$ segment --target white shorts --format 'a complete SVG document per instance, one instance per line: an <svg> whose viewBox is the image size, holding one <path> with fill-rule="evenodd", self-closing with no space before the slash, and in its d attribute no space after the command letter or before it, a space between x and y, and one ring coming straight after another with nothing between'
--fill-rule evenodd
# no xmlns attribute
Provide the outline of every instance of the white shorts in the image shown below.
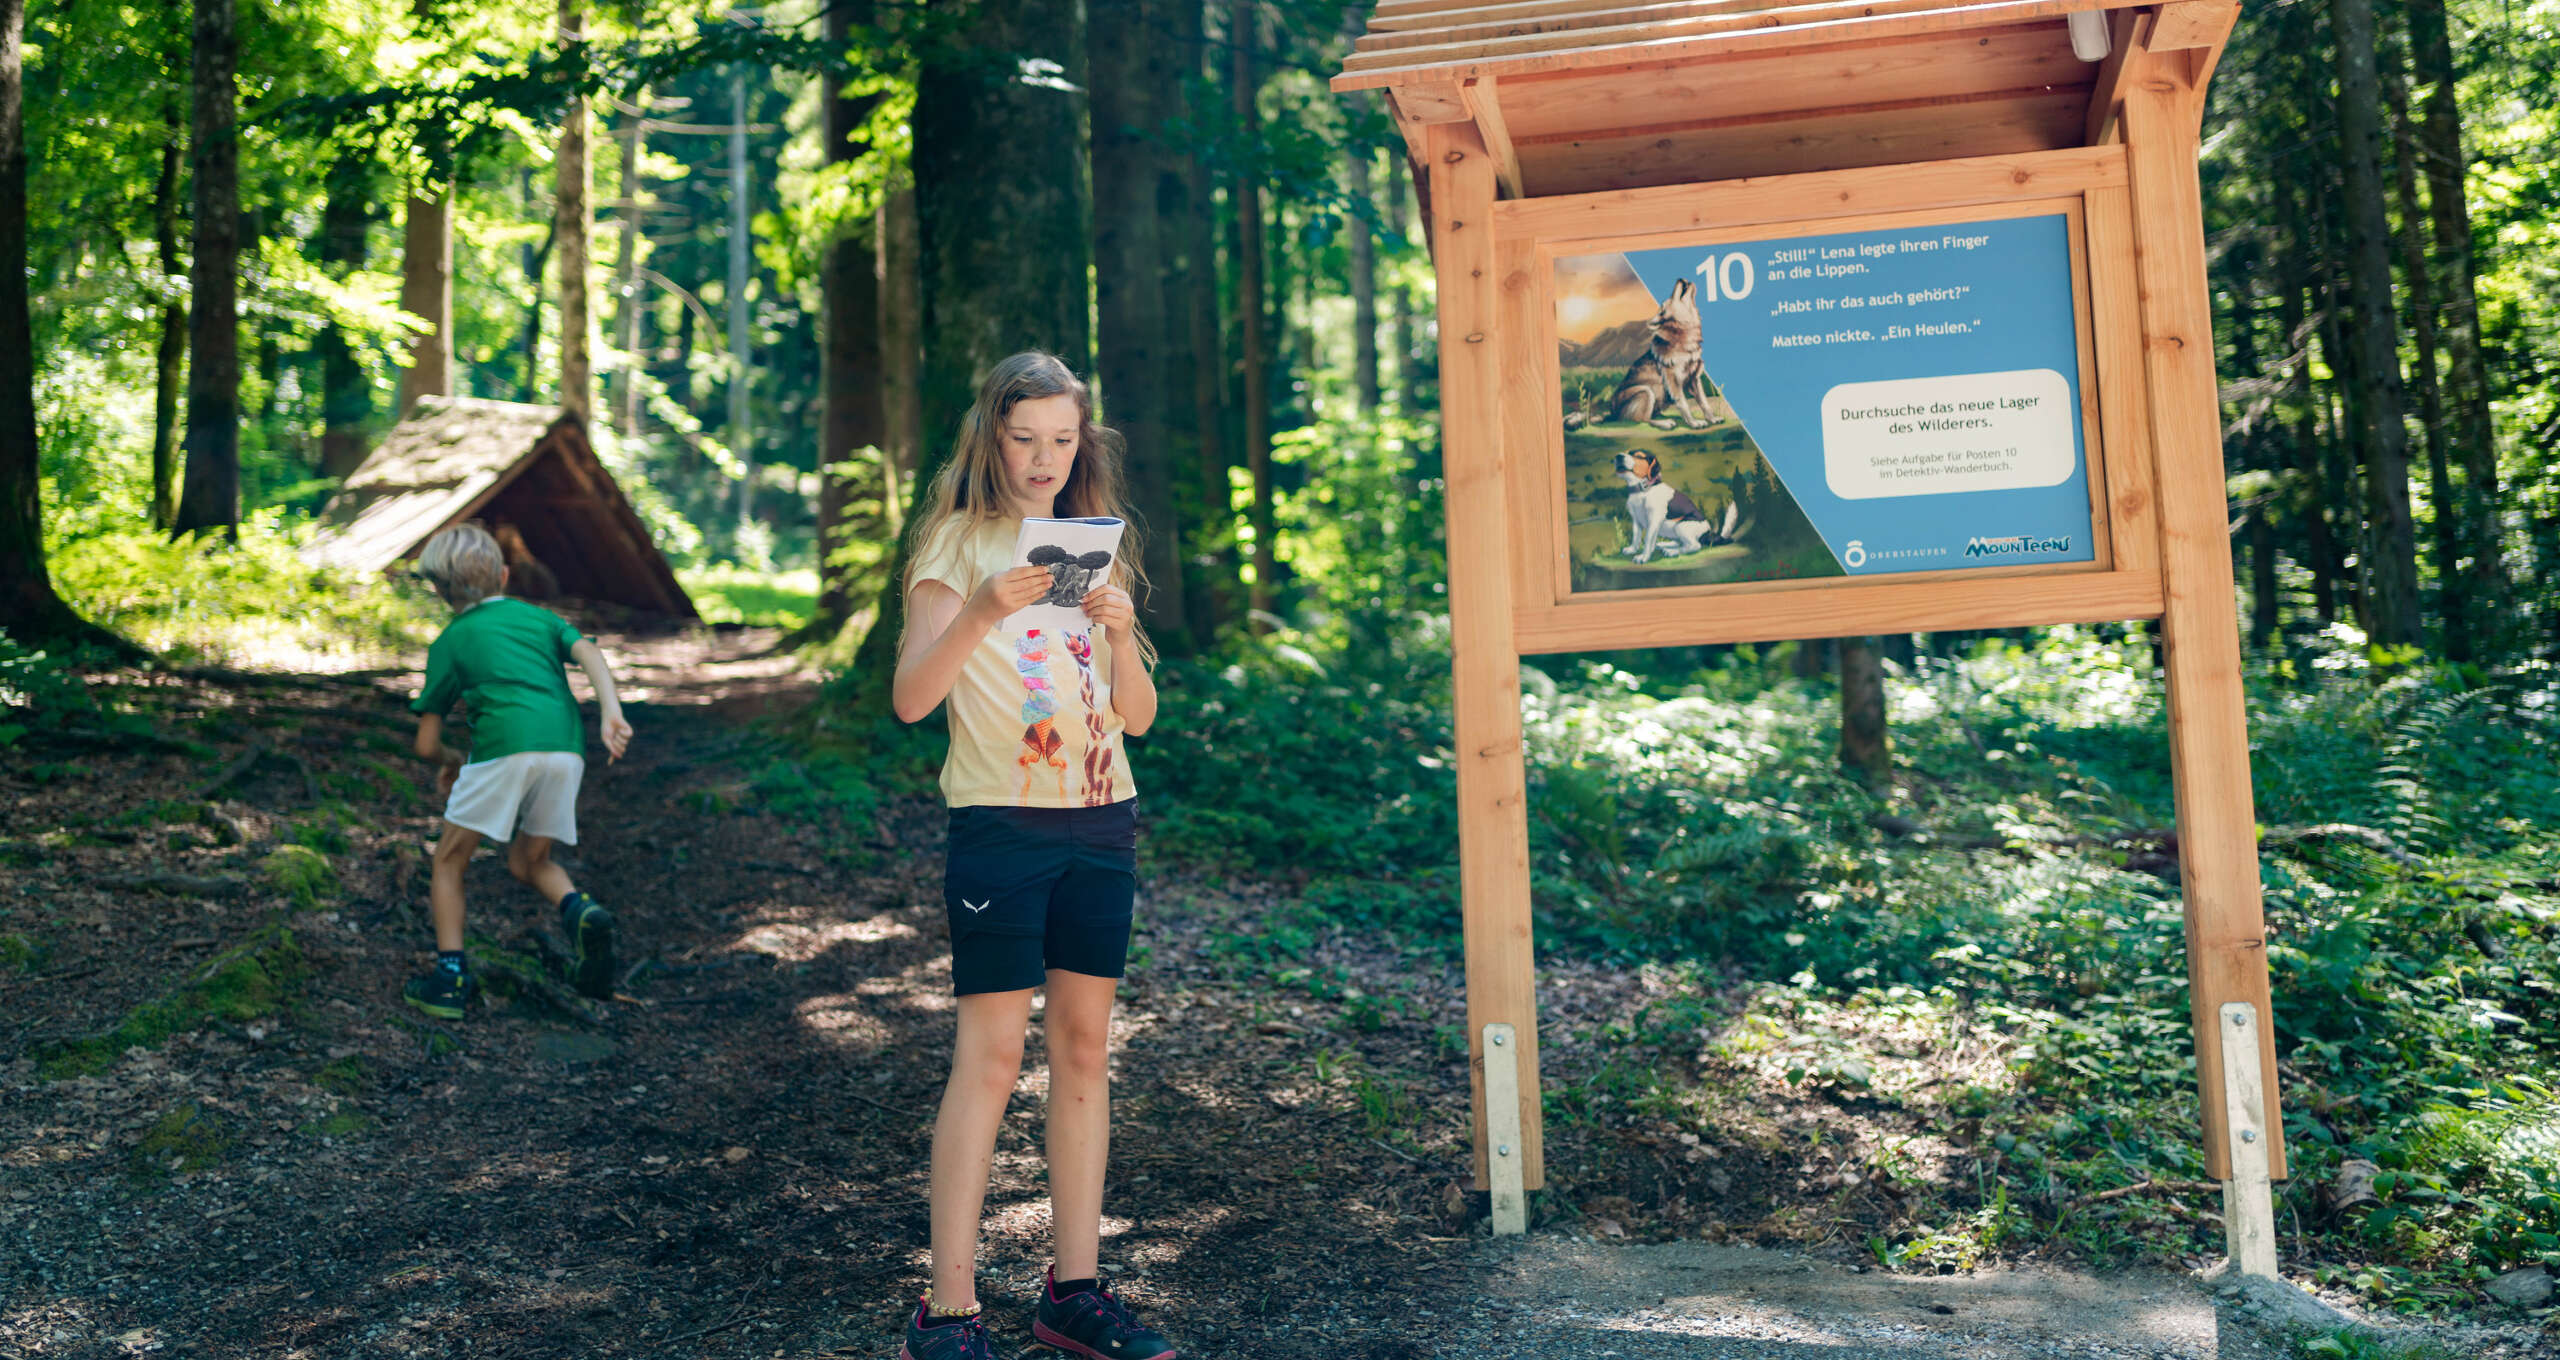
<svg viewBox="0 0 2560 1360"><path fill-rule="evenodd" d="M545 837L570 846L576 843L575 805L584 769L584 756L568 752L534 750L461 766L444 814L446 821L503 843L520 829L525 835Z"/></svg>

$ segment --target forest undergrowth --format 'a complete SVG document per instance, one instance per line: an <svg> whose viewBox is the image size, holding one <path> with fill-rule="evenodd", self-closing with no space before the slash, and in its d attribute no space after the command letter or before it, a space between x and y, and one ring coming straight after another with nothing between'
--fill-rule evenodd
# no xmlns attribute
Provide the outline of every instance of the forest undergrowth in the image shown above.
<svg viewBox="0 0 2560 1360"><path fill-rule="evenodd" d="M1701 670L1662 656L1580 661L1526 672L1549 1180L1536 1220L1611 1240L1743 1240L1831 1248L1894 1270L1943 1271L2052 1253L2100 1266L2209 1260L2222 1239L2197 1140L2163 719L2147 641L2063 628L2026 645L1992 637L1917 663L1891 685L1897 776L1873 791L1837 772L1832 690L1786 677L1783 652L1740 650ZM2549 685L2418 667L2378 678L2351 639L2329 639L2252 676L2253 728L2290 1178L2277 1212L2285 1262L2372 1304L2422 1311L2469 1301L2500 1271L2560 1261L2560 1054L2553 1045L2560 863ZM1271 1099L1364 1162L1354 1200L1445 1242L1482 1228L1463 1186L1466 1095L1442 624L1381 617L1270 634L1209 661L1168 662L1162 735L1132 744L1148 806L1155 925L1139 952L1178 975L1176 1009L1218 1014L1213 1042L1246 1044ZM40 900L12 901L0 957L22 999L90 960L93 903L122 894L273 898L284 935L206 931L199 966L141 971L83 1007L83 1025L22 1024L9 1057L41 1081L109 1070L160 1043L199 1044L310 1016L258 989L307 995L345 944L300 923L311 910L397 928L422 817L393 709L351 718L357 740L318 750L274 738L242 774L298 810L239 832L222 799L171 787L41 827L13 817L5 850L15 870L84 866L58 920ZM774 871L891 873L879 848L911 840L939 744L931 728L880 729L825 690L819 701L675 763L666 816L834 849ZM10 650L0 655L0 744L22 812L129 758L201 779L239 764L249 732L326 726L321 706ZM106 1141L141 1190L226 1155L180 1103ZM359 1140L387 1118L359 1092L320 1101ZM226 859L212 874L136 861L159 842ZM394 928L370 945L387 980L418 946ZM713 923L729 935L761 929L733 906ZM638 833L680 847L702 829Z"/></svg>

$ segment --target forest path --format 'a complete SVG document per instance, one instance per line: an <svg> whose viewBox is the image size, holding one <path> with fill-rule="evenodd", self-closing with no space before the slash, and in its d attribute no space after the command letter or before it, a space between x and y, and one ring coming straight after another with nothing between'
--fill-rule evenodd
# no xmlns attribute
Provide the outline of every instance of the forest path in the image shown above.
<svg viewBox="0 0 2560 1360"><path fill-rule="evenodd" d="M938 893L942 809L925 799L892 801L874 836L762 810L793 775L790 750L740 720L794 704L810 685L754 631L612 638L639 735L625 761L590 763L579 845L562 859L624 922L625 997L579 1017L522 988L454 1024L429 1024L399 1003L400 983L425 960L424 861L433 818L399 703L412 677L98 677L180 742L22 746L0 770L0 944L19 941L0 975L0 1355L786 1357L895 1355L897 1322L923 1278L929 1124L946 1064L952 1013ZM1263 938L1294 889L1159 866L1116 1028L1116 1117L1105 1265L1193 1356L1277 1360L1573 1356L2194 1358L2222 1354L2203 1295L2177 1274L1888 1278L1789 1253L1684 1242L1619 1247L1546 1230L1523 1242L1487 1242L1462 1190L1465 1085L1457 969L1338 931L1275 962ZM1550 1129L1556 1166L1627 1166L1651 1235L1740 1234L1751 1221L1820 1221L1835 1250L1861 1228L1838 1211L1864 1194L1802 1195L1795 1154L1762 1154L1737 1132L1711 1213L1692 1207L1676 1143L1606 1121ZM1039 1114L1046 1069L1035 1029L989 1192L983 1290L1007 1355L1028 1346L1027 1298L1047 1258ZM485 851L468 876L474 934L523 958L543 913ZM1560 1083L1596 1013L1627 1002L1625 977L1559 961L1551 1021ZM207 1016L202 981L239 948L261 949L282 1004ZM66 1067L62 1049L176 997L177 1033ZM290 900L271 868L291 844L326 855L331 874L308 902Z"/></svg>

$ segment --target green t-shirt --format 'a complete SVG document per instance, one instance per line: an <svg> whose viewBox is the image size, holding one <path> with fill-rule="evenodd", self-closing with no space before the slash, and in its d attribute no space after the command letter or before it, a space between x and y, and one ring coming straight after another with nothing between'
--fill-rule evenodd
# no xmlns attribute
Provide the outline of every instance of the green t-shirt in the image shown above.
<svg viewBox="0 0 2560 1360"><path fill-rule="evenodd" d="M430 645L424 688L411 706L413 713L443 715L459 700L467 700L474 715L470 759L475 764L523 752L558 751L583 754L583 725L578 704L567 683L564 667L581 635L572 625L542 608L499 595L463 611Z"/></svg>

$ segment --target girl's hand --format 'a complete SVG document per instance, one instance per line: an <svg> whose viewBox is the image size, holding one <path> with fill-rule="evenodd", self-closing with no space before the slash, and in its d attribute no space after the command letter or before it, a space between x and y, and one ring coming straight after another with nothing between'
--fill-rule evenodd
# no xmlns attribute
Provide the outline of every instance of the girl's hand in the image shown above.
<svg viewBox="0 0 2560 1360"><path fill-rule="evenodd" d="M460 767L460 762L456 761L440 762L436 783L438 797L449 798L455 785Z"/></svg>
<svg viewBox="0 0 2560 1360"><path fill-rule="evenodd" d="M609 764L618 759L624 754L632 734L632 726L620 712L603 716L600 727L601 736L610 753Z"/></svg>
<svg viewBox="0 0 2560 1360"><path fill-rule="evenodd" d="M1047 568L1034 565L1023 565L989 576L972 596L967 607L991 627L1015 611L1032 603L1043 595L1050 586L1051 578Z"/></svg>
<svg viewBox="0 0 2560 1360"><path fill-rule="evenodd" d="M1107 638L1115 645L1125 645L1133 627L1135 618L1133 600L1126 590L1115 585L1102 585L1090 590L1081 601L1084 612L1106 631Z"/></svg>

